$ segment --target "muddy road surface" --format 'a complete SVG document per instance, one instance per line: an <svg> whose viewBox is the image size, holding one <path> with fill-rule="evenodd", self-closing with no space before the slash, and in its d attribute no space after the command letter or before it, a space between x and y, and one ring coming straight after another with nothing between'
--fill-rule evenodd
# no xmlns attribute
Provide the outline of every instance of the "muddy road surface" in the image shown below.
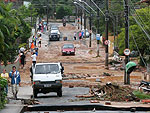
<svg viewBox="0 0 150 113"><path fill-rule="evenodd" d="M62 62L62 63L64 67L64 78L66 79L70 79L85 80L85 82L79 82L71 83L75 86L85 86L93 84L97 81L101 81L101 83L112 82L123 83L123 81L124 71L122 70L115 69L114 67L110 66L109 65L109 70L105 69L105 50L104 46L100 45L100 57L96 57L97 55L96 50L97 52L97 46L95 37L93 37L92 42L92 47L89 47L89 38L85 38L81 40L78 39L76 40L73 39L74 32L78 32L79 30L74 26L68 23L66 27L63 27L61 23L54 23L52 24L58 26L61 33L61 40L59 41L50 41L49 43L49 31L46 31L48 32L42 34L42 46L39 50L39 55L37 59L37 62ZM22 81L22 85L28 85L31 83L30 80L30 74L29 69L31 65L32 61L30 56L32 55L29 51L26 56L26 64L24 69L20 70ZM76 51L75 56L62 56L61 49L62 46L68 43L72 43L76 47ZM142 72L133 72L131 75L131 84L138 83L141 79ZM110 76L104 76L103 74L104 72L110 74ZM63 37L67 37L67 41L63 41ZM64 86L69 84L70 83L64 82Z"/></svg>

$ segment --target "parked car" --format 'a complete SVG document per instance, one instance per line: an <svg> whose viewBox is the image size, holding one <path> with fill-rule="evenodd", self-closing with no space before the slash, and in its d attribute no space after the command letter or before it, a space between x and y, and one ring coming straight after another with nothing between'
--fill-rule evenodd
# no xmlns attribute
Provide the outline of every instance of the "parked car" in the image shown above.
<svg viewBox="0 0 150 113"><path fill-rule="evenodd" d="M65 44L62 46L62 50L60 51L62 51L62 55L75 55L75 48L73 44Z"/></svg>
<svg viewBox="0 0 150 113"><path fill-rule="evenodd" d="M57 92L57 96L61 97L62 95L62 76L64 68L63 67L61 63L38 63L36 64L30 68L32 84L33 89L33 93L34 97L37 97L38 93L43 93L45 94L51 92Z"/></svg>

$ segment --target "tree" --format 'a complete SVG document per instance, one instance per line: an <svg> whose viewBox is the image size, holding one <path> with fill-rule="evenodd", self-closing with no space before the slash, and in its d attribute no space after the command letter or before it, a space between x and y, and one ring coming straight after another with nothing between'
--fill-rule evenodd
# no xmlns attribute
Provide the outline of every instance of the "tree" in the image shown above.
<svg viewBox="0 0 150 113"><path fill-rule="evenodd" d="M12 4L7 4L7 5L1 2L0 5L0 37L0 62L3 61L5 65L6 65L8 61L13 62L16 57L17 53L18 54L16 50L18 49L18 45L24 41L18 43L19 38L23 39L21 40L26 40L23 42L26 42L28 38L29 38L31 34L31 30L30 28L22 18L18 15L19 13L14 9L12 9Z"/></svg>
<svg viewBox="0 0 150 113"><path fill-rule="evenodd" d="M72 9L69 7L62 5L61 6L57 8L56 13L56 17L57 19L61 19L65 16L71 16L72 14Z"/></svg>
<svg viewBox="0 0 150 113"><path fill-rule="evenodd" d="M148 34L150 34L150 29L149 31L150 26L150 22L149 21L150 15L148 15L149 11L148 13L148 8L144 8L140 9L136 10L136 11L138 15L141 19L139 21L136 15L135 14L132 16L130 16L130 21L131 19L130 24L130 36L129 40L130 40L129 46L131 51L133 50L137 50L137 48L133 39L134 37L135 39L135 40L139 49L140 52L143 57L144 55L146 52L146 51L150 51L149 45L150 43L150 39L148 39L144 32L143 32L141 28L136 22L134 19L135 17L143 27ZM119 50L120 48L119 53L122 54L123 54L123 50L125 49L125 41L124 43L125 37L124 39L125 35L125 29L120 30L122 31L119 35ZM140 21L141 20L143 21Z"/></svg>

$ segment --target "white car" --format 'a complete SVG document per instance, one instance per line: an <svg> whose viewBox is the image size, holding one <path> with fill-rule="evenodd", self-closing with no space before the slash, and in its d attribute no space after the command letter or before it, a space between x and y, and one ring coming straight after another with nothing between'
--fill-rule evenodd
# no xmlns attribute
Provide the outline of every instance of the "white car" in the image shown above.
<svg viewBox="0 0 150 113"><path fill-rule="evenodd" d="M37 97L38 92L39 93L43 93L45 94L51 92L57 92L57 94L60 98L62 95L62 76L64 68L63 67L61 63L37 63L34 68L33 65L31 69L30 68L31 74L31 76L33 84L32 85L33 89L33 93L34 97Z"/></svg>

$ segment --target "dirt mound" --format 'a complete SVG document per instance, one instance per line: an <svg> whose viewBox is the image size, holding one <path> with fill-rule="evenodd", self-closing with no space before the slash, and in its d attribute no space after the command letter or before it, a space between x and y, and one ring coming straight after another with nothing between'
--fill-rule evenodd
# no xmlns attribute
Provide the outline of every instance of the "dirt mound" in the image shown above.
<svg viewBox="0 0 150 113"><path fill-rule="evenodd" d="M90 88L89 94L87 95L80 95L79 97L79 95L75 97L83 98L87 98L91 97L91 101L93 99L99 100L110 101L120 102L125 101L127 102L128 101L137 101L141 100L139 99L132 93L133 91L134 90L127 86L120 86L116 84L108 83L104 84L106 85L100 85L96 87L95 86Z"/></svg>
<svg viewBox="0 0 150 113"><path fill-rule="evenodd" d="M106 85L100 86L96 89L98 90L91 89L90 92L91 94L95 94L93 95L100 98L104 98L104 100L111 101L134 101L132 100L136 101L139 101L138 97L137 99L136 96L132 93L133 91L134 90L127 86L120 86L116 84L108 83Z"/></svg>

